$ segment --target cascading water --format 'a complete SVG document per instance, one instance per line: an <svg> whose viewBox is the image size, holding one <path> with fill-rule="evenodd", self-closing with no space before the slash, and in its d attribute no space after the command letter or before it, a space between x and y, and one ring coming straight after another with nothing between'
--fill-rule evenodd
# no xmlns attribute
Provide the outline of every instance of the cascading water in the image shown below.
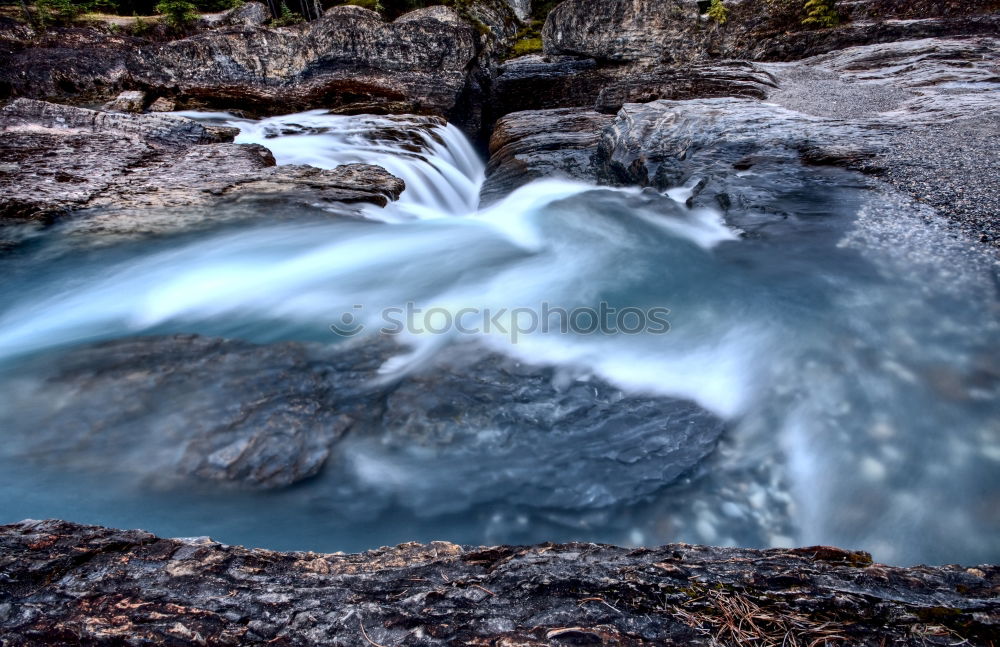
<svg viewBox="0 0 1000 647"><path fill-rule="evenodd" d="M133 335L180 332L235 337L263 343L281 339L339 342L329 327L348 312L368 335L379 329L385 309L412 303L456 315L462 308L505 312L502 330L474 334L479 345L528 362L558 367L577 379L591 374L630 393L689 399L729 421L725 441L699 471L644 500L595 511L535 511L520 505L480 507L427 517L405 506L407 491L439 492L462 487L457 476L437 467L386 475L377 450L359 443L354 449L356 479L373 470L370 489L394 493L395 506L352 518L327 497L347 476L332 474L281 494L208 493L192 501L175 492L134 492L90 483L89 499L66 499L65 475L24 470L16 442L4 449L10 517L45 514L184 534L207 533L229 541L289 548L352 549L410 539L450 539L472 543L578 538L644 544L679 540L747 544L834 543L873 550L879 559L896 562L997 560L999 431L997 290L976 252L920 238L927 225L902 211L891 219L874 217L877 205L853 186L805 186L816 212L807 235L741 238L715 211L684 207L685 194L596 187L562 180L535 181L482 211L476 208L484 167L458 129L417 117L345 117L313 112L253 122L202 114L241 127L239 141L265 144L280 162L329 167L352 162L379 164L406 181L404 196L384 209L366 208L369 220L317 218L141 243L81 259L37 252L37 273L30 257L18 256L18 285L6 287L0 319L0 360L12 367L25 354L59 354L60 348ZM514 309L597 307L600 302L618 308L669 307L669 333L605 335L519 329ZM387 378L412 368L461 335L452 328L447 334L409 333L402 338L413 352L382 367ZM17 426L16 407L8 404L5 424ZM271 528L299 527L294 541ZM167 509L162 518L143 517L152 509ZM235 511L213 522L220 508Z"/></svg>

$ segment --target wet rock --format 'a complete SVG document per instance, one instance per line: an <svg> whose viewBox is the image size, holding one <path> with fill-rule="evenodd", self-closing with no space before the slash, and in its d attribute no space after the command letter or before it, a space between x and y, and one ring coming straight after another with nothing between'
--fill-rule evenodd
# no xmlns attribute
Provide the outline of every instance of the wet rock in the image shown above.
<svg viewBox="0 0 1000 647"><path fill-rule="evenodd" d="M490 158L487 170L487 179L481 191L481 203L487 205L533 180L548 177L561 177L590 180L597 174L592 160L603 129L615 119L610 115L578 109L548 110L518 112L507 115L496 124L490 142Z"/></svg>
<svg viewBox="0 0 1000 647"><path fill-rule="evenodd" d="M751 99L724 98L683 101L658 101L642 104L628 104L618 113L613 124L604 131L597 155L602 179L613 184L648 186L663 190L681 185L696 177L711 178L731 175L734 165L773 163L777 161L794 162L803 152L814 164L824 160L847 162L854 159L867 160L875 156L880 147L876 136L861 129L839 124L824 123L821 119ZM852 142L851 155L844 153L844 144ZM698 191L706 189L704 182Z"/></svg>
<svg viewBox="0 0 1000 647"><path fill-rule="evenodd" d="M384 204L398 198L404 187L402 181L378 167L360 164L325 170L302 166L276 166L272 153L262 146L230 144L237 129L205 126L186 118L169 115L130 115L95 111L20 98L0 111L0 125L5 131L0 147L9 163L0 174L0 217L7 221L45 220L83 209L93 210L91 220L81 220L74 225L78 231L132 233L179 231L212 220L212 207L235 201L281 196L291 205L340 205L356 203ZM162 209L201 207L201 211L187 209L181 218Z"/></svg>
<svg viewBox="0 0 1000 647"><path fill-rule="evenodd" d="M866 554L828 547L763 551L678 544L635 550L592 544L549 544L536 547L462 547L451 543L408 544L356 554L283 553L229 546L207 540L161 539L144 531L122 531L58 521L27 521L0 527L1 630L8 645L47 643L110 645L127 641L146 644L311 645L318 641L388 645L502 644L537 645L604 643L614 645L678 644L691 645L836 641L854 645L990 644L1000 622L1000 607L995 598L1000 572L995 565L897 568L874 564Z"/></svg>
<svg viewBox="0 0 1000 647"><path fill-rule="evenodd" d="M700 463L713 450L723 430L722 422L696 405L666 398L628 396L598 379L582 379L492 355L473 360L474 352L443 352L431 369L406 377L386 395L383 415L348 441L349 456L364 453L368 461L390 465L401 474L418 475L390 494L393 499L425 515L464 510L477 504L492 502L562 511L595 510L636 503L673 482ZM449 473L449 479L438 478L436 473Z"/></svg>
<svg viewBox="0 0 1000 647"><path fill-rule="evenodd" d="M126 91L119 94L116 99L104 105L102 110L109 111L131 113L139 113L143 111L143 107L146 99L145 93L141 91Z"/></svg>
<svg viewBox="0 0 1000 647"><path fill-rule="evenodd" d="M329 496L366 501L366 507L400 504L425 516L464 509L486 502L565 509L597 509L641 500L686 473L712 451L722 431L722 422L694 405L665 398L627 397L607 384L517 363L472 347L443 349L432 362L405 373L382 375L378 369L403 350L389 339L358 340L346 345L283 343L262 346L194 336L173 336L114 341L77 349L64 355L28 360L3 379L5 391L16 395L0 411L0 421L8 432L4 453L67 468L133 475L154 483L170 485L191 478L262 487L279 487L316 475L327 461L335 465L324 477ZM373 472L388 468L393 477L372 482Z"/></svg>
<svg viewBox="0 0 1000 647"><path fill-rule="evenodd" d="M12 441L24 450L49 445L53 449L41 460L74 468L138 474L154 482L167 484L190 477L269 488L285 486L319 473L336 441L356 419L338 408L332 390L338 386L327 374L338 365L316 362L330 355L293 343L266 346L194 336L177 336L114 341L77 350L58 359L44 385L22 377L9 384L20 400L4 407L2 414L12 426L17 419L32 420L45 427L42 433ZM352 356L352 370L335 376L349 385L367 365L363 349ZM23 377L45 371L44 367L29 363ZM50 404L37 408L47 393Z"/></svg>

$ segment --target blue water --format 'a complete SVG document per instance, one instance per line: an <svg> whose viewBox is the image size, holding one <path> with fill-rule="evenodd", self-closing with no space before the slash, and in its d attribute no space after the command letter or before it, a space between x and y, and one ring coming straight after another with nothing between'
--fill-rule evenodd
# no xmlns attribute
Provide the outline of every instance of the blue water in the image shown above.
<svg viewBox="0 0 1000 647"><path fill-rule="evenodd" d="M378 118L331 117L315 113L240 124L243 138L273 147L279 162L330 166L349 161L375 161L406 177L409 188L400 202L349 220L310 210L190 233L97 245L85 235L57 229L0 259L0 377L20 389L3 404L4 441L0 454L0 521L52 517L281 549L357 550L404 541L442 539L472 544L581 540L648 545L676 541L759 546L834 544L868 550L890 563L998 561L1000 528L1000 332L996 260L925 219L917 206L888 199L847 172L813 169L789 180L771 199L776 218L683 206L686 195L603 188L559 180L536 182L480 212L474 206L484 170L468 144L454 128L432 130L421 156L367 133L387 125ZM514 485L487 500L452 496L498 465L459 461L443 470L438 456L408 457L405 471L376 445L347 436L334 463L316 478L279 492L234 491L199 482L155 486L140 457L101 454L54 465L32 441L31 416L55 404L18 362L28 355L57 358L73 346L136 335L187 332L265 342L288 340L339 343L329 324L361 303L363 321L374 331L380 310L411 302L448 309L557 306L669 307L670 333L629 335L527 333L515 342L506 334L477 335L482 349L600 379L629 393L691 400L727 421L725 440L703 466L647 497L589 509L543 509L516 499ZM414 335L404 338L418 363L459 336ZM538 464L554 459L540 450Z"/></svg>

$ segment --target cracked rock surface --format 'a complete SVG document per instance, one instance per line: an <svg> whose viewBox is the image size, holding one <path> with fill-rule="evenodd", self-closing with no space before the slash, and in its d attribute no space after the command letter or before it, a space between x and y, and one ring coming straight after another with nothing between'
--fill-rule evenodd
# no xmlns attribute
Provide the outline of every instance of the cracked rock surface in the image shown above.
<svg viewBox="0 0 1000 647"><path fill-rule="evenodd" d="M124 531L57 521L25 521L0 528L0 643L7 647L34 645L571 645L647 645L788 644L901 645L991 645L1000 624L1000 567L890 567L872 563L868 554L827 547L762 550L705 547L680 544L637 550L593 544L545 544L532 547L464 547L449 543L407 544L355 554L284 553L219 544L207 538L162 539L141 530Z"/></svg>

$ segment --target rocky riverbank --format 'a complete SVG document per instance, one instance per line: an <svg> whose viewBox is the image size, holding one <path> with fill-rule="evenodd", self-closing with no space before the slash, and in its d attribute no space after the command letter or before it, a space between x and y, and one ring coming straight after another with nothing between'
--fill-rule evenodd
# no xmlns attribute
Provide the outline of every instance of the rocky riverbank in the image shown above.
<svg viewBox="0 0 1000 647"><path fill-rule="evenodd" d="M323 206L346 215L352 213L351 204L368 203L382 206L399 197L405 184L379 167L363 164L344 165L328 171L304 165L277 165L271 151L257 144L232 144L238 129L202 125L184 117L159 114L136 115L96 111L20 98L0 110L0 157L0 227L10 228L45 226L73 214L71 226L78 232L106 240L124 236L176 233L252 216L245 208L248 202L280 200L286 208Z"/></svg>
<svg viewBox="0 0 1000 647"><path fill-rule="evenodd" d="M996 155L990 134L1000 115L1000 88L994 75L1000 55L1000 40L988 37L908 40L849 48L791 63L732 63L689 67L684 77L648 79L629 77L629 87L603 85L589 108L557 108L509 113L499 120L492 136L490 169L483 198L501 195L531 178L559 174L604 184L651 186L661 191L694 182L693 205L722 206L731 224L746 224L745 213L766 208L766 189L748 186L765 180L759 172L767 163L778 173L819 165L834 165L861 172L867 179L858 179L885 193L899 192L953 220L968 237L1000 246L1000 222L996 210L1000 180L990 159ZM606 114L610 94L625 103L616 114ZM507 65L539 65L534 61L514 62ZM643 94L641 101L628 99L636 94Z"/></svg>
<svg viewBox="0 0 1000 647"><path fill-rule="evenodd" d="M544 53L504 60L516 36L518 20L506 2L474 2L462 10L429 6L388 22L373 11L351 6L335 7L316 22L278 29L266 25L267 13L251 3L220 18L194 35L160 43L87 29L63 29L39 36L20 26L0 25L0 95L79 103L108 101L126 90L129 100L109 106L122 109L217 108L261 114L320 107L343 113L413 113L443 116L483 140L493 135L490 180L482 195L488 202L533 178L560 175L614 183L647 181L629 175L612 178L584 169L595 162L598 126L629 118L622 106L662 100L684 101L737 96L745 101L727 104L727 111L747 111L741 122L754 121L760 102L777 104L800 115L799 144L808 161L858 166L856 158L830 152L866 149L864 171L952 220L970 238L1000 245L1000 228L994 208L999 190L989 133L997 121L997 31L1000 15L990 2L962 3L960 8L935 0L915 4L881 0L851 3L839 27L803 30L796 13L781 3L736 3L725 26L706 19L692 2L605 2L597 13L586 2L566 1L549 14L543 32ZM531 111L575 108L564 128ZM210 147L191 150L191 166L214 169ZM234 166L266 163L266 155L255 155L243 147L232 157ZM348 183L368 182L371 194L388 195L378 178L355 174ZM61 198L78 203L87 183ZM762 139L786 136L769 127L762 130ZM43 149L55 141L15 144ZM670 175L683 184L691 175ZM136 196L150 187L128 188Z"/></svg>
<svg viewBox="0 0 1000 647"><path fill-rule="evenodd" d="M114 530L55 521L28 521L0 527L0 629L4 647L50 644L355 645L788 645L991 645L1000 624L1000 606L996 599L1000 570L996 566L895 568L874 564L868 554L823 547L762 551L702 547L682 544L635 550L592 544L543 545L534 547L464 547L449 543L409 544L357 554L282 553L222 545L207 538L161 539L147 532Z"/></svg>

